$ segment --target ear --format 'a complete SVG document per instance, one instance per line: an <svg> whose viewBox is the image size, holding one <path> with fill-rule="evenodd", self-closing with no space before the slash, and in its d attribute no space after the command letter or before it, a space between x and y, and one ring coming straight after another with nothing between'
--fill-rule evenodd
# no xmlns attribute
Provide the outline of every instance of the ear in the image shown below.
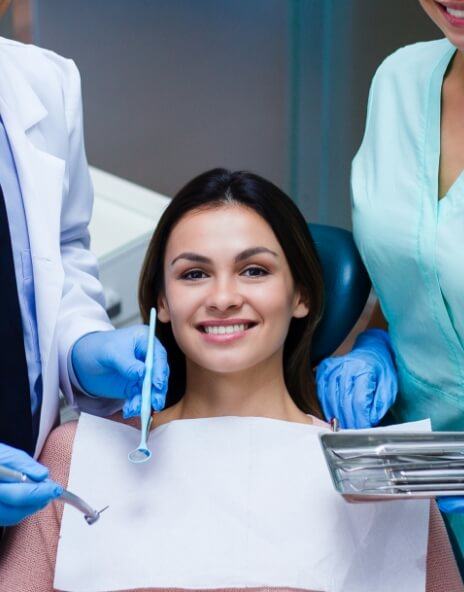
<svg viewBox="0 0 464 592"><path fill-rule="evenodd" d="M164 294L159 294L157 302L157 317L162 323L166 323L170 322L170 314L168 304L166 298Z"/></svg>
<svg viewBox="0 0 464 592"><path fill-rule="evenodd" d="M293 314L292 316L296 318L303 318L309 314L309 300L307 295L303 294L301 290L297 290L294 301Z"/></svg>

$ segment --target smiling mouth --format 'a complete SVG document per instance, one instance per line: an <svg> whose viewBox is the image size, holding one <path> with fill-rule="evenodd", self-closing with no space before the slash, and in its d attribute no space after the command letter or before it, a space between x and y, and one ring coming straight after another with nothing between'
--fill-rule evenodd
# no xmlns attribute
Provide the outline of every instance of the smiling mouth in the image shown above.
<svg viewBox="0 0 464 592"><path fill-rule="evenodd" d="M201 325L197 328L201 331L199 332L205 333L211 335L230 335L236 333L240 333L246 331L254 326L258 323L251 322L249 323L240 323L224 325Z"/></svg>
<svg viewBox="0 0 464 592"><path fill-rule="evenodd" d="M456 19L464 19L464 2L447 5L442 3L435 0L435 4L438 6L441 11L450 17Z"/></svg>

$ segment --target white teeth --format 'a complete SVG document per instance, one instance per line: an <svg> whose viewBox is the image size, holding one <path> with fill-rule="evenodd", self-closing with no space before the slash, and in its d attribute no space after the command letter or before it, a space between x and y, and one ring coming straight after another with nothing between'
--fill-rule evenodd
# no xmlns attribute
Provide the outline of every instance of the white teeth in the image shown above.
<svg viewBox="0 0 464 592"><path fill-rule="evenodd" d="M446 11L451 15L458 18L464 18L464 10L455 9L448 7L446 7Z"/></svg>
<svg viewBox="0 0 464 592"><path fill-rule="evenodd" d="M236 332L243 331L249 326L245 324L233 324L235 325L219 326L204 326L205 332L209 334L231 334Z"/></svg>

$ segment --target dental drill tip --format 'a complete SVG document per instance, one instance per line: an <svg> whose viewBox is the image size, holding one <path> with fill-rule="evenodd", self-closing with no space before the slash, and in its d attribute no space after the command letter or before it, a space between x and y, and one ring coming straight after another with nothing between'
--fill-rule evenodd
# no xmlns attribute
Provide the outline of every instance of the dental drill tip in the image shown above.
<svg viewBox="0 0 464 592"><path fill-rule="evenodd" d="M88 525L91 525L98 521L100 517L101 513L108 509L109 505L108 505L99 511L95 511L90 515L85 515L84 517Z"/></svg>
<svg viewBox="0 0 464 592"><path fill-rule="evenodd" d="M88 525L92 525L98 520L100 516L99 512L95 512L94 514L90 515L85 515L84 518Z"/></svg>

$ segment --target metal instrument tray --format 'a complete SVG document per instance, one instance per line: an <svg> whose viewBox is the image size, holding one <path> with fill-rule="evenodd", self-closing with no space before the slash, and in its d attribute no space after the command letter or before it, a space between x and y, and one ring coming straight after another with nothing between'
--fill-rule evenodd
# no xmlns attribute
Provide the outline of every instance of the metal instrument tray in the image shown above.
<svg viewBox="0 0 464 592"><path fill-rule="evenodd" d="M438 496L464 496L464 432L446 432L406 433L382 431L378 433L364 433L348 431L319 435L322 448L335 489L346 499L351 502L382 501L388 500L432 498Z"/></svg>

